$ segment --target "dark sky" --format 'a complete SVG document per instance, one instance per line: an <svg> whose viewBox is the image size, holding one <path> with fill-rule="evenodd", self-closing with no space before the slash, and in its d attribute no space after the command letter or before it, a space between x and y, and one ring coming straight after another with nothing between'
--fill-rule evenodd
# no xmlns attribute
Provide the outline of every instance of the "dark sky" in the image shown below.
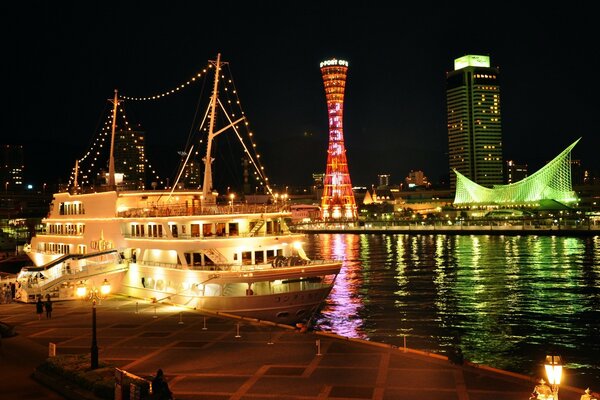
<svg viewBox="0 0 600 400"><path fill-rule="evenodd" d="M327 113L319 62L334 57L349 60L344 122L345 142L353 185L371 185L379 173L388 173L397 184L413 169L421 169L434 182L448 171L445 90L445 73L453 68L453 60L465 54L489 54L492 65L500 68L504 157L528 164L531 173L578 138L583 137L572 153L588 168L600 169L597 117L600 109L597 42L600 36L591 6L568 3L556 8L544 3L521 6L460 2L406 7L403 3L370 1L354 7L348 2L247 2L241 7L230 1L214 7L198 1L149 2L145 1L83 2L23 2L18 6L3 6L2 45L3 97L2 142L25 145L27 179L34 182L66 181L76 159L87 150L114 89L131 96L156 94L184 82L220 52L230 66L245 110L254 129L258 146L263 148L265 168L273 183L283 185L310 184L312 172L325 172L327 138ZM146 131L149 159L163 176L171 175L186 142L195 106L194 97L186 94L189 103L165 101L140 122Z"/></svg>

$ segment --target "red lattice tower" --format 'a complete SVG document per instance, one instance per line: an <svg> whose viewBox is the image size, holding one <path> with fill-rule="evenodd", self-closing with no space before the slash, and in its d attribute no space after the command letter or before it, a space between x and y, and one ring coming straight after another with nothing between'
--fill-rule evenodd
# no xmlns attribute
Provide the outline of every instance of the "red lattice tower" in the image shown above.
<svg viewBox="0 0 600 400"><path fill-rule="evenodd" d="M326 172L324 180L324 187L321 205L322 219L343 219L352 220L357 219L357 209L350 178L343 135L343 106L345 85L348 67L348 61L332 59L319 63L324 83L329 120L329 140Z"/></svg>

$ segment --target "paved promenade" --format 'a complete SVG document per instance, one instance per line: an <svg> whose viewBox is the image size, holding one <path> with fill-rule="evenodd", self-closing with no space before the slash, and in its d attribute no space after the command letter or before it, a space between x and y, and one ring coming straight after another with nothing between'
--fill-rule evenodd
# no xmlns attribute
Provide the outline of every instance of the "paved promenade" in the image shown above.
<svg viewBox="0 0 600 400"><path fill-rule="evenodd" d="M97 307L97 334L101 360L143 377L153 376L158 368L162 368L177 399L331 399L476 400L480 399L511 400L527 400L533 388L534 378L468 365L458 366L449 362L445 357L311 332L303 333L290 328L221 316L209 315L165 305L155 305L124 298L110 298ZM49 343L56 343L56 354L89 353L91 341L91 303L80 301L55 303L52 319L38 320L34 304L0 304L0 320L17 326L18 336L2 339L0 350L0 398L25 400L69 398L65 392L57 394L31 378L34 368L43 362L48 353ZM561 400L579 400L584 390L560 386Z"/></svg>

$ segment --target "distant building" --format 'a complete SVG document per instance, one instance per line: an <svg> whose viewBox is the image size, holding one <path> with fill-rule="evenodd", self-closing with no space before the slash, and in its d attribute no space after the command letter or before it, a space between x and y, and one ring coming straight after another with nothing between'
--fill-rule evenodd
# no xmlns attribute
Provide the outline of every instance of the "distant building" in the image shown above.
<svg viewBox="0 0 600 400"><path fill-rule="evenodd" d="M0 178L2 179L3 191L10 191L21 190L23 187L24 159L23 145L2 145L0 155Z"/></svg>
<svg viewBox="0 0 600 400"><path fill-rule="evenodd" d="M408 175L405 179L406 185L408 188L417 187L415 186L422 187L427 187L430 185L428 181L428 178L424 175L423 171L417 170L418 171L411 170Z"/></svg>
<svg viewBox="0 0 600 400"><path fill-rule="evenodd" d="M395 197L393 192L389 188L381 187L376 188L371 188L370 190L366 190L364 195L363 202L364 205L374 204L391 203L395 203Z"/></svg>
<svg viewBox="0 0 600 400"><path fill-rule="evenodd" d="M144 132L138 131L118 131L115 135L115 149L114 153L115 165L115 172L123 174L122 183L127 186L140 190L145 189L146 183L145 140L145 136Z"/></svg>
<svg viewBox="0 0 600 400"><path fill-rule="evenodd" d="M513 207L518 206L539 207L542 202L569 204L575 203L579 200L577 195L573 190L571 178L571 151L580 139L578 139L542 168L526 178L510 185L496 185L492 188L486 188L474 182L456 170L454 171L457 176L457 184L454 202L454 206L508 206Z"/></svg>
<svg viewBox="0 0 600 400"><path fill-rule="evenodd" d="M583 185L585 182L586 174L579 159L575 160L571 159L571 174L572 184L575 185Z"/></svg>
<svg viewBox="0 0 600 400"><path fill-rule="evenodd" d="M388 174L382 174L378 175L378 187L388 187L389 185L389 181L390 175Z"/></svg>
<svg viewBox="0 0 600 400"><path fill-rule="evenodd" d="M316 205L299 204L295 204L290 206L291 216L291 220L293 223L302 222L307 222L320 219L321 215L321 208Z"/></svg>
<svg viewBox="0 0 600 400"><path fill-rule="evenodd" d="M317 188L322 188L325 176L325 173L313 173L312 175L314 186Z"/></svg>
<svg viewBox="0 0 600 400"><path fill-rule="evenodd" d="M464 176L482 186L487 187L503 184L503 155L501 121L499 73L498 68L490 67L490 60L488 56L476 55L466 55L454 60L454 71L447 73L447 118L449 151L450 181L451 189L456 188L456 175L452 171L456 170Z"/></svg>
<svg viewBox="0 0 600 400"><path fill-rule="evenodd" d="M528 176L528 164L518 164L512 160L507 160L505 166L505 183L510 184L520 181L524 179Z"/></svg>

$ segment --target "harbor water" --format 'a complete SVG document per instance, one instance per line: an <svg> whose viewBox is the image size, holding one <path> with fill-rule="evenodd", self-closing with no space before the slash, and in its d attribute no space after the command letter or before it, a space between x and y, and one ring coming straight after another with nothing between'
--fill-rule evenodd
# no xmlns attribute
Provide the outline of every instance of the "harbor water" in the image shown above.
<svg viewBox="0 0 600 400"><path fill-rule="evenodd" d="M526 236L368 234L307 234L304 250L315 258L338 258L345 262L331 294L315 320L315 329L330 331L348 337L359 338L401 346L405 344L409 347L446 355L459 347L466 360L539 378L544 378L543 363L546 355L553 354L561 356L565 365L563 382L567 385L600 390L600 236L576 237Z"/></svg>

